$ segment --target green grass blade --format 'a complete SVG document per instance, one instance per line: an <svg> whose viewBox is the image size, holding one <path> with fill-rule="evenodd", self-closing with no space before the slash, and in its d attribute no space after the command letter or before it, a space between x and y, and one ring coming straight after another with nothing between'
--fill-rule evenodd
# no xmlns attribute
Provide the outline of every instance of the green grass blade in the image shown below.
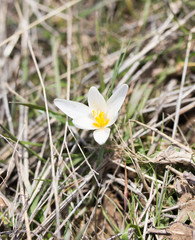
<svg viewBox="0 0 195 240"><path fill-rule="evenodd" d="M0 127L7 133L10 138L11 139L15 142L17 142L23 147L29 151L29 153L33 154L35 156L39 159L43 161L44 162L46 162L46 159L45 159L37 154L37 153L25 145L22 141L18 141L18 139L13 135L12 135L10 131L1 124L0 123Z"/></svg>

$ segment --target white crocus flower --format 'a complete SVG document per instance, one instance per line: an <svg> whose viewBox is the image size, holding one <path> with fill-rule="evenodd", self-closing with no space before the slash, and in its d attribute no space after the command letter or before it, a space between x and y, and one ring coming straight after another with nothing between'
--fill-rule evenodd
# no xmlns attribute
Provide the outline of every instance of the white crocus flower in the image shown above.
<svg viewBox="0 0 195 240"><path fill-rule="evenodd" d="M68 116L73 119L73 124L77 127L81 129L90 130L95 130L93 134L95 141L101 145L105 143L109 137L110 131L110 126L116 122L118 115L118 111L119 111L125 99L128 89L128 85L124 84L117 90L114 93L106 102L104 98L100 93L95 87L91 87L88 93L88 106L78 102L60 99L55 99L54 102L55 105Z"/></svg>

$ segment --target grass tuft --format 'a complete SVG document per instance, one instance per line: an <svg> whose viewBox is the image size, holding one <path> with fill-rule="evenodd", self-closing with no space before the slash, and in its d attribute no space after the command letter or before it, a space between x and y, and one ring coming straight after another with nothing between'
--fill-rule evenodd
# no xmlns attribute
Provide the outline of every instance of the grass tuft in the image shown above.
<svg viewBox="0 0 195 240"><path fill-rule="evenodd" d="M194 43L194 3L188 0L184 1L117 1L72 0L62 4L57 1L18 1L13 4L9 1L1 0L0 68L1 72L0 111L0 239L26 239L30 240L41 239L93 240L132 239L192 239L195 228L195 209L194 183L195 173L195 133L194 112L195 108ZM111 129L110 139L101 147L94 141L92 132L76 128L70 119L57 110L53 102L56 97L87 103L87 92L91 86L97 87L107 100L121 84L128 84L129 90L116 122Z"/></svg>

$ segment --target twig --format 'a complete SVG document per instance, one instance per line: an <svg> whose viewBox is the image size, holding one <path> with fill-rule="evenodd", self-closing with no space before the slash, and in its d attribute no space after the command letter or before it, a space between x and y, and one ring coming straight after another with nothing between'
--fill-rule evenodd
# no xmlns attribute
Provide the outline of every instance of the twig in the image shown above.
<svg viewBox="0 0 195 240"><path fill-rule="evenodd" d="M34 54L31 43L29 37L28 38L28 44L31 55L36 68L39 79L40 80L43 92L45 105L47 121L48 131L49 135L50 147L51 167L52 171L52 177L53 179L52 184L54 193L56 210L56 228L58 228L60 224L59 212L59 208L58 195L56 178L55 171L55 163L53 149L53 143L51 129L49 117L48 107L47 100L46 92L43 80L38 66L37 61Z"/></svg>
<svg viewBox="0 0 195 240"><path fill-rule="evenodd" d="M112 163L116 164L124 168L125 166L125 165L121 163L118 161L114 160L113 162L112 160ZM146 174L144 174L144 177L150 180L154 181L155 179L152 177ZM127 169L128 170L132 172L136 173L136 170L135 169L128 166L126 166ZM160 184L164 183L162 181L158 180L156 181Z"/></svg>
<svg viewBox="0 0 195 240"><path fill-rule="evenodd" d="M47 227L47 226L53 222L56 216L56 210L55 210L43 221L41 226L36 228L34 231L34 232L38 234L42 229ZM60 211L61 213L74 198L78 193L78 189L75 189L65 200L60 203ZM88 174L83 181L79 186L79 189L82 189L86 184L87 183L90 181L93 176L93 174Z"/></svg>
<svg viewBox="0 0 195 240"><path fill-rule="evenodd" d="M173 139L167 135L163 133L157 129L155 128L142 123L136 120L130 120L131 122L135 122L140 125L153 131L159 134L164 138L171 142L172 144L176 145L190 153L193 153L192 149L191 149L188 147L184 145Z"/></svg>
<svg viewBox="0 0 195 240"><path fill-rule="evenodd" d="M150 191L150 189L147 183L144 178L140 167L137 160L135 152L132 152L135 156L133 160L134 160L133 163L135 167L137 173L141 179L144 185L144 186L149 193ZM117 130L121 140L126 148L127 149L127 153L131 159L131 157L129 147L127 145L124 141L122 137L121 137L118 129L115 123L115 126Z"/></svg>
<svg viewBox="0 0 195 240"><path fill-rule="evenodd" d="M25 193L23 184L22 179L22 174L21 165L18 160L18 156L16 156L16 165L18 173L20 187L21 195L23 206L23 211L24 211L22 215L22 218L24 217L25 221L26 230L27 240L31 240L32 239L31 237L30 226L28 216L27 209L29 205L28 202L28 197ZM15 239L15 233L12 238L13 239ZM21 224L22 222L22 221L21 219ZM16 230L17 232L17 229Z"/></svg>
<svg viewBox="0 0 195 240"><path fill-rule="evenodd" d="M61 12L65 10L66 9L67 9L81 1L82 0L74 0L70 2L68 2L62 6L61 6L58 8L53 10L47 14L40 18L28 25L28 27L24 30L20 30L9 37L2 42L0 43L0 47L1 47L7 43L9 42L16 37L17 37L24 33L24 32L29 30L39 24L45 21Z"/></svg>
<svg viewBox="0 0 195 240"><path fill-rule="evenodd" d="M174 140L176 133L176 131L179 120L179 113L181 105L182 96L183 90L184 85L187 71L188 61L190 52L192 36L192 32L190 31L188 39L188 41L186 53L185 61L183 70L181 83L178 99L176 107L176 112L174 124L173 128L172 137Z"/></svg>
<svg viewBox="0 0 195 240"><path fill-rule="evenodd" d="M91 189L84 195L82 199L74 208L68 215L65 219L61 224L59 227L59 229L56 229L55 233L53 234L57 234L57 231L60 231L61 228L66 225L67 222L70 218L76 211L81 205L84 201L91 193L91 191L92 193L94 189L93 188Z"/></svg>

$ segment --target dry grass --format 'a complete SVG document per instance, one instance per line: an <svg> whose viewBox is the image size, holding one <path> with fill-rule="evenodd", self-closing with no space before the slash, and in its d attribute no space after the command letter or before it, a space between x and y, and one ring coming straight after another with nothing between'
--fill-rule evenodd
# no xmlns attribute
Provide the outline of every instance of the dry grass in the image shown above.
<svg viewBox="0 0 195 240"><path fill-rule="evenodd" d="M1 175L0 192L0 238L5 239L120 239L179 239L186 240L193 239L195 232L195 158L194 154L195 132L195 95L194 54L195 47L194 36L194 24L195 16L194 3L190 1L120 1L86 1L82 0L68 1L12 1L2 0L0 4L1 9L0 20L0 68L1 74L0 97L0 170ZM69 99L85 103L88 90L91 86L97 86L106 97L123 82L129 84L129 90L119 118L114 126L109 141L103 146L99 146L94 142L91 132L79 130L73 126L71 121L55 108L52 100L57 97Z"/></svg>

